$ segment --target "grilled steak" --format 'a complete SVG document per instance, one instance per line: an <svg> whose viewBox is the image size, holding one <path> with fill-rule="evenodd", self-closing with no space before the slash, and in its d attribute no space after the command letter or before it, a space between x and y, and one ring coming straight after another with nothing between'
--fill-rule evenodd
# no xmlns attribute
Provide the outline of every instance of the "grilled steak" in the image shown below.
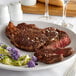
<svg viewBox="0 0 76 76"><path fill-rule="evenodd" d="M8 26L6 28L6 34L9 38L12 43L17 47L23 49L27 51L35 51L37 49L43 48L48 49L52 49L61 48L66 46L70 44L71 41L69 37L66 32L58 30L58 29L52 27L44 28L46 29L41 29L35 26L35 24L29 24L23 23L19 24L16 26L14 26L14 25L11 21Z"/></svg>
<svg viewBox="0 0 76 76"><path fill-rule="evenodd" d="M55 63L63 60L63 58L71 55L72 53L73 55L73 51L74 52L72 48L58 48L54 50L50 49L43 49L45 48L42 49L38 50L40 49L36 50L36 51L34 55L37 57L38 61L43 62L47 64Z"/></svg>
<svg viewBox="0 0 76 76"><path fill-rule="evenodd" d="M51 30L49 30L49 28L48 28L48 32L45 33L46 35L49 38L49 42L46 43L46 46L43 47L47 49L56 49L56 48L62 48L66 46L71 43L71 41L67 33L63 31L61 31L57 29L52 32L50 32ZM46 31L46 28L45 31ZM56 31L56 32L55 31ZM53 34L53 35L52 34ZM52 35L52 36L51 36Z"/></svg>
<svg viewBox="0 0 76 76"><path fill-rule="evenodd" d="M45 34L43 34L43 32L40 30L38 28L36 29L35 28L36 28L34 25L27 25L25 23L20 24L17 27L15 26L10 22L7 28L6 28L6 34L10 38L11 41L14 45L17 46L17 47L26 50L26 51L34 51L36 49L40 48L41 46L43 46L46 42L48 40L47 36ZM35 30L34 30L35 29Z"/></svg>

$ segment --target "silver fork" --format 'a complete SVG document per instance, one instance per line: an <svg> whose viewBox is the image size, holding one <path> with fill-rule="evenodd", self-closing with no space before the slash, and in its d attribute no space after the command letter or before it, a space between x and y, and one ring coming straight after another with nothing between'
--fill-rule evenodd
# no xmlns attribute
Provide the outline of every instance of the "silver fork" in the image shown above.
<svg viewBox="0 0 76 76"><path fill-rule="evenodd" d="M76 70L75 72L76 68L76 59L73 64L66 73L65 76L75 76L76 74Z"/></svg>

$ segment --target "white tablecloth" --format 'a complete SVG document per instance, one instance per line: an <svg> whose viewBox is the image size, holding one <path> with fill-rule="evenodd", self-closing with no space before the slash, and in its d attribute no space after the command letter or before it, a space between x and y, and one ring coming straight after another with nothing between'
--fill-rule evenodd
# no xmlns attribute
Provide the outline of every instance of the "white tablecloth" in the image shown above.
<svg viewBox="0 0 76 76"><path fill-rule="evenodd" d="M19 72L4 70L0 69L0 76L64 76L65 73L69 68L73 62L72 60L71 62L63 64L62 65L62 66L57 67L44 70L37 71L29 72ZM40 17L42 16L40 15L28 14L24 14L24 20L27 21L32 20L36 20ZM72 29L75 33L76 31L76 18L75 17L71 18L73 17L69 17L68 16L67 21L73 24L74 26L74 28ZM12 1L16 1L14 0L0 0L0 4L3 4L7 2L8 3ZM54 17L60 20L59 21L61 20L61 17ZM46 22L52 22L50 20ZM53 16L52 15L52 17L53 17Z"/></svg>
<svg viewBox="0 0 76 76"><path fill-rule="evenodd" d="M29 72L18 72L5 70L0 69L0 76L64 76L64 75L69 68L70 68L74 61L74 59L68 63L67 61L64 65L64 63L61 65L57 67L47 69L43 70L35 71L31 72L33 71ZM26 14L24 14L24 21L33 21L31 20L35 21L40 19L37 19L41 17L41 15L40 15ZM68 16L67 21L73 24L74 26L73 30L75 33L76 27L76 25L75 27L76 23L75 20L76 22L76 18L73 18L69 17ZM61 21L61 17L54 17L60 19ZM46 22L52 22L50 20ZM53 16L52 15L52 17L53 17Z"/></svg>

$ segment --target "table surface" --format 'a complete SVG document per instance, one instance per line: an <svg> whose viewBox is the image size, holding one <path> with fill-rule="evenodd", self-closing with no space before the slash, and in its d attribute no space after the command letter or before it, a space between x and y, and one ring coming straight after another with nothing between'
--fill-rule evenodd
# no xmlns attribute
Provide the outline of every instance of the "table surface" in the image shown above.
<svg viewBox="0 0 76 76"><path fill-rule="evenodd" d="M24 75L29 76L64 76L64 74L66 71L71 65L64 64L66 65L62 65L62 66L58 68L54 68L43 70L30 72L18 72L5 70L0 69L0 76L26 76ZM33 21L40 20L41 21L40 19L39 19L42 15L26 14L24 14L23 18L24 16L24 21ZM68 17L67 20L67 22L69 22L74 25L74 28L72 29L75 33L76 28L75 24L76 26L76 21L75 23L76 19L75 17ZM59 21L63 18L61 17L55 16L51 16L55 19L57 19L55 21L59 20ZM50 20L42 20L43 21L50 22L52 21ZM69 64L69 63L68 62L68 64ZM65 67L66 67L66 68L65 69Z"/></svg>

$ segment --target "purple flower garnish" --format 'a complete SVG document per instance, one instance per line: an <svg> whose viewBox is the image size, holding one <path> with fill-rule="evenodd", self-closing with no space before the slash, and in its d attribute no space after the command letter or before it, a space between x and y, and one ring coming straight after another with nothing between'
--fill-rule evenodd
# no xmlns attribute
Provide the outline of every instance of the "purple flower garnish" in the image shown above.
<svg viewBox="0 0 76 76"><path fill-rule="evenodd" d="M0 56L3 56L1 53Z"/></svg>
<svg viewBox="0 0 76 76"><path fill-rule="evenodd" d="M19 50L15 48L7 47L7 49L9 52L11 56L14 60L18 60L19 56L20 58Z"/></svg>
<svg viewBox="0 0 76 76"><path fill-rule="evenodd" d="M4 51L7 51L7 55L0 54L0 60L4 59L5 57L10 56L12 59L17 60L19 59L20 55L19 50L15 48L8 47L8 46L2 43L0 43L0 47L6 50ZM39 64L37 62L37 57L36 56L32 56L30 61L27 63L28 67L34 67Z"/></svg>
<svg viewBox="0 0 76 76"><path fill-rule="evenodd" d="M37 57L36 56L32 56L32 60L35 62L37 62Z"/></svg>
<svg viewBox="0 0 76 76"><path fill-rule="evenodd" d="M29 61L27 65L29 66L27 67L34 67L39 64L37 62L37 57L36 56L32 56L31 60Z"/></svg>
<svg viewBox="0 0 76 76"><path fill-rule="evenodd" d="M13 48L10 47L5 48L9 51Z"/></svg>
<svg viewBox="0 0 76 76"><path fill-rule="evenodd" d="M4 44L2 43L0 43L0 46Z"/></svg>
<svg viewBox="0 0 76 76"><path fill-rule="evenodd" d="M36 66L34 61L32 60L31 60L27 63L28 67L35 67Z"/></svg>
<svg viewBox="0 0 76 76"><path fill-rule="evenodd" d="M4 58L4 55L0 54L0 60Z"/></svg>

